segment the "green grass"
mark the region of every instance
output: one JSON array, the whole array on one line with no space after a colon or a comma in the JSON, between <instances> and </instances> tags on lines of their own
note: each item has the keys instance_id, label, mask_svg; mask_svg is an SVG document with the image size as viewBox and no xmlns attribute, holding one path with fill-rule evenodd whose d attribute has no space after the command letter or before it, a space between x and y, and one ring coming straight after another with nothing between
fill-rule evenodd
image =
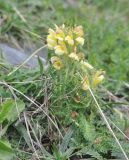
<instances>
[{"instance_id":1,"label":"green grass","mask_svg":"<svg viewBox=\"0 0 129 160\"><path fill-rule=\"evenodd\" d=\"M39 159L60 160L66 160L70 157L81 159L82 156L89 158L102 159L123 158L119 148L115 142L100 115L93 99L90 94L79 91L81 96L82 103L78 104L73 101L73 97L78 91L75 87L78 81L77 79L73 80L74 75L70 74L70 77L66 77L65 71L60 75L51 68L42 75L41 65L38 69L32 70L27 70L22 68L10 76L6 76L15 68L6 66L1 68L0 75L0 81L8 84L1 84L0 89L1 105L3 101L9 98L15 99L18 98L25 102L25 112L20 114L20 119L10 124L10 126L3 137L9 140L15 153L15 159L28 160L35 156L35 149ZM128 20L129 16L129 0L102 0L82 0L78 1L74 0L36 0L24 0L20 1L16 0L0 0L0 12L4 20L0 29L0 38L1 42L14 43L18 44L22 47L35 45L35 49L46 44L46 39L48 28L53 28L55 24L60 25L65 24L71 26L75 24L84 26L85 35L85 45L83 50L89 62L98 69L102 68L106 73L105 80L103 84L94 94L107 117L111 119L124 133L129 126L129 121L125 110L124 114L120 111L115 111L114 108L123 108L124 104L129 104L128 88L129 76L129 24ZM129 156L128 149L129 145L124 136L119 133L115 127L111 124L111 126L123 146L124 150ZM71 115L75 110L79 115L77 119L73 119ZM1 125L3 129L7 124L6 120ZM44 113L44 110L48 115L47 117ZM40 104L44 104L41 109ZM64 138L62 141L61 133ZM110 96L112 92L114 97ZM16 82L24 82L22 83L14 83Z\"/></svg>"}]
</instances>

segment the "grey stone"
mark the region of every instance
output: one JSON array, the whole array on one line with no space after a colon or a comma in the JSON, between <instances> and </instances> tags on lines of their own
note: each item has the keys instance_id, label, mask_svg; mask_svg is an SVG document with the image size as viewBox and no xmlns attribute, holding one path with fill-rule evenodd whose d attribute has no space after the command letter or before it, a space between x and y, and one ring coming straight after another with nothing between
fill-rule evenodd
<instances>
[{"instance_id":1,"label":"grey stone","mask_svg":"<svg viewBox=\"0 0 129 160\"><path fill-rule=\"evenodd\" d=\"M13 48L6 44L0 44L0 54L1 52L3 59L4 57L4 61L12 65L19 65L23 63L30 55L32 53L27 53L20 51L17 49ZM36 55L32 57L25 65L31 67L31 68L39 66L38 61L38 56ZM42 49L44 50L40 51L40 55L41 54L40 58L42 61L45 67L46 65L46 58L47 52L46 54L47 50L46 49Z\"/></svg>"}]
</instances>

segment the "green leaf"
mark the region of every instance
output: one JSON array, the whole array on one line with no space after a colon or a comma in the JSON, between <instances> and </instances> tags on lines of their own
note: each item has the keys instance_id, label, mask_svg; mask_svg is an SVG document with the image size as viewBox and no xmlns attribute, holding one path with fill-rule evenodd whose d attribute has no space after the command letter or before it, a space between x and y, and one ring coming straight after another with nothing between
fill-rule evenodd
<instances>
[{"instance_id":1,"label":"green leaf","mask_svg":"<svg viewBox=\"0 0 129 160\"><path fill-rule=\"evenodd\" d=\"M71 139L73 132L73 130L71 129L69 129L64 137L62 142L60 146L60 150L62 153L65 152L68 147L68 145Z\"/></svg>"},{"instance_id":2,"label":"green leaf","mask_svg":"<svg viewBox=\"0 0 129 160\"><path fill-rule=\"evenodd\" d=\"M13 122L19 117L21 112L25 109L25 104L23 101L19 100L15 101L17 102L14 101L11 109L10 110L9 114L7 118L7 119L9 122Z\"/></svg>"},{"instance_id":3,"label":"green leaf","mask_svg":"<svg viewBox=\"0 0 129 160\"><path fill-rule=\"evenodd\" d=\"M62 159L61 158L61 154L59 150L57 149L55 145L53 145L53 154L55 159L56 157L56 160Z\"/></svg>"},{"instance_id":4,"label":"green leaf","mask_svg":"<svg viewBox=\"0 0 129 160\"><path fill-rule=\"evenodd\" d=\"M40 68L40 72L42 76L43 74L44 68L43 63L40 57L38 55L38 61Z\"/></svg>"},{"instance_id":5,"label":"green leaf","mask_svg":"<svg viewBox=\"0 0 129 160\"><path fill-rule=\"evenodd\" d=\"M9 111L11 107L9 107L13 105L13 101L10 99L9 99L7 100L0 106L1 110L0 115L0 123L2 123L7 117Z\"/></svg>"},{"instance_id":6,"label":"green leaf","mask_svg":"<svg viewBox=\"0 0 129 160\"><path fill-rule=\"evenodd\" d=\"M14 154L12 149L9 143L9 142L2 140L0 140L0 160L12 160L14 156Z\"/></svg>"},{"instance_id":7,"label":"green leaf","mask_svg":"<svg viewBox=\"0 0 129 160\"><path fill-rule=\"evenodd\" d=\"M98 160L103 160L103 158L96 150L95 151L93 147L91 150L90 146L86 146L88 147L85 147L78 152L80 155L90 155L92 157L97 159Z\"/></svg>"},{"instance_id":8,"label":"green leaf","mask_svg":"<svg viewBox=\"0 0 129 160\"><path fill-rule=\"evenodd\" d=\"M80 115L80 119L79 126L82 133L85 139L89 141L93 141L95 137L95 135L96 135L94 126L88 121L86 119L84 115Z\"/></svg>"},{"instance_id":9,"label":"green leaf","mask_svg":"<svg viewBox=\"0 0 129 160\"><path fill-rule=\"evenodd\" d=\"M8 128L9 124L5 125L2 129L1 127L0 134L0 138L5 134Z\"/></svg>"},{"instance_id":10,"label":"green leaf","mask_svg":"<svg viewBox=\"0 0 129 160\"><path fill-rule=\"evenodd\" d=\"M20 134L25 140L25 141L29 147L31 149L32 149L31 142L29 136L25 127L23 124L18 124L20 125L16 126L15 127Z\"/></svg>"},{"instance_id":11,"label":"green leaf","mask_svg":"<svg viewBox=\"0 0 129 160\"><path fill-rule=\"evenodd\" d=\"M16 101L12 99L7 99L0 107L2 108L0 114L0 123L1 123L6 120L8 120L8 122L12 122L11 123L15 121L19 116L20 113L24 110L25 106L24 102L20 100L16 100Z\"/></svg>"}]
</instances>

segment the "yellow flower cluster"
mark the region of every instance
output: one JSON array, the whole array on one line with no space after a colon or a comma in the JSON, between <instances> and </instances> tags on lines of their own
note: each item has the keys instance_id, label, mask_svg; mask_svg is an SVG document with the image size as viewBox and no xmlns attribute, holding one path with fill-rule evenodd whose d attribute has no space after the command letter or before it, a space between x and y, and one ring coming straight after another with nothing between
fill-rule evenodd
<instances>
[{"instance_id":1,"label":"yellow flower cluster","mask_svg":"<svg viewBox=\"0 0 129 160\"><path fill-rule=\"evenodd\" d=\"M56 70L59 70L63 68L64 66L62 59L62 57L66 57L76 61L78 62L83 70L88 70L86 69L93 70L94 70L94 67L86 61L85 62L85 57L83 53L81 52L80 52L79 48L84 45L84 34L83 27L81 26L76 26L71 28L67 27L66 28L64 24L63 25L59 27L56 24L55 26L55 30L51 29L51 27L48 31L47 42L48 47L50 50L54 50L54 52L56 56L51 57L51 62L53 66ZM86 76L85 75L82 81L82 89L84 90L88 90L90 86L95 87L104 79L103 71L95 71L92 77L92 85L90 81L89 83L89 78Z\"/></svg>"},{"instance_id":2,"label":"yellow flower cluster","mask_svg":"<svg viewBox=\"0 0 129 160\"><path fill-rule=\"evenodd\" d=\"M71 54L73 55L72 51L73 52L76 53L76 48L78 45L83 46L84 42L84 38L83 37L84 35L82 26L78 26L73 28L66 28L65 25L63 25L60 27L59 28L56 24L55 26L55 30L54 30L50 28L48 32L49 33L47 37L47 44L49 49L51 50L55 50L56 55L59 55L70 54L69 50L71 50ZM69 48L71 49L68 49Z\"/></svg>"}]
</instances>

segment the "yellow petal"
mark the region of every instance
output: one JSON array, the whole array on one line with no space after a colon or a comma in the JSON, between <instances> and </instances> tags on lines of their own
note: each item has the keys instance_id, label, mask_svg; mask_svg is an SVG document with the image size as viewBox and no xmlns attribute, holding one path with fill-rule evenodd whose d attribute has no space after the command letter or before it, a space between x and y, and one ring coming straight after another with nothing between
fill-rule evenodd
<instances>
[{"instance_id":1,"label":"yellow petal","mask_svg":"<svg viewBox=\"0 0 129 160\"><path fill-rule=\"evenodd\" d=\"M96 72L93 77L93 87L95 87L103 81L104 77L104 71L96 71Z\"/></svg>"},{"instance_id":2,"label":"yellow petal","mask_svg":"<svg viewBox=\"0 0 129 160\"><path fill-rule=\"evenodd\" d=\"M63 24L62 27L63 30L65 28L65 24Z\"/></svg>"},{"instance_id":3,"label":"yellow petal","mask_svg":"<svg viewBox=\"0 0 129 160\"><path fill-rule=\"evenodd\" d=\"M84 44L84 38L80 37L79 37L77 39L76 37L76 41L79 42L77 43L83 46Z\"/></svg>"},{"instance_id":4,"label":"yellow petal","mask_svg":"<svg viewBox=\"0 0 129 160\"><path fill-rule=\"evenodd\" d=\"M67 54L67 49L65 44L64 43L60 43L62 44L55 46L54 50L55 48L55 52L58 56L59 55Z\"/></svg>"},{"instance_id":5,"label":"yellow petal","mask_svg":"<svg viewBox=\"0 0 129 160\"><path fill-rule=\"evenodd\" d=\"M53 29L49 28L48 33L51 35L55 35L55 31Z\"/></svg>"},{"instance_id":6,"label":"yellow petal","mask_svg":"<svg viewBox=\"0 0 129 160\"><path fill-rule=\"evenodd\" d=\"M93 69L93 66L87 62L85 61L81 61L81 64L84 66L89 69Z\"/></svg>"},{"instance_id":7,"label":"yellow petal","mask_svg":"<svg viewBox=\"0 0 129 160\"><path fill-rule=\"evenodd\" d=\"M88 90L90 86L88 78L89 77L85 77L83 81L82 82L82 89L84 90Z\"/></svg>"},{"instance_id":8,"label":"yellow petal","mask_svg":"<svg viewBox=\"0 0 129 160\"><path fill-rule=\"evenodd\" d=\"M75 60L78 61L79 61L79 59L78 55L74 52L69 55L70 58Z\"/></svg>"},{"instance_id":9,"label":"yellow petal","mask_svg":"<svg viewBox=\"0 0 129 160\"><path fill-rule=\"evenodd\" d=\"M82 37L84 35L83 28L82 26L78 26L74 28L74 33L80 37Z\"/></svg>"},{"instance_id":10,"label":"yellow petal","mask_svg":"<svg viewBox=\"0 0 129 160\"><path fill-rule=\"evenodd\" d=\"M63 41L65 37L64 31L59 27L57 28L56 29L56 37L59 41Z\"/></svg>"},{"instance_id":11,"label":"yellow petal","mask_svg":"<svg viewBox=\"0 0 129 160\"><path fill-rule=\"evenodd\" d=\"M53 48L57 45L57 41L55 37L51 35L48 35L47 38L47 44L49 49L55 49Z\"/></svg>"},{"instance_id":12,"label":"yellow petal","mask_svg":"<svg viewBox=\"0 0 129 160\"><path fill-rule=\"evenodd\" d=\"M53 57L51 57L51 61L53 65L53 66L56 70L60 70L63 66L63 64L60 58L59 58L55 56Z\"/></svg>"},{"instance_id":13,"label":"yellow petal","mask_svg":"<svg viewBox=\"0 0 129 160\"><path fill-rule=\"evenodd\" d=\"M53 50L55 46L51 44L47 44L48 48L51 50Z\"/></svg>"},{"instance_id":14,"label":"yellow petal","mask_svg":"<svg viewBox=\"0 0 129 160\"><path fill-rule=\"evenodd\" d=\"M66 40L69 45L73 46L74 45L74 41L72 37L70 36L66 36L65 40Z\"/></svg>"}]
</instances>

